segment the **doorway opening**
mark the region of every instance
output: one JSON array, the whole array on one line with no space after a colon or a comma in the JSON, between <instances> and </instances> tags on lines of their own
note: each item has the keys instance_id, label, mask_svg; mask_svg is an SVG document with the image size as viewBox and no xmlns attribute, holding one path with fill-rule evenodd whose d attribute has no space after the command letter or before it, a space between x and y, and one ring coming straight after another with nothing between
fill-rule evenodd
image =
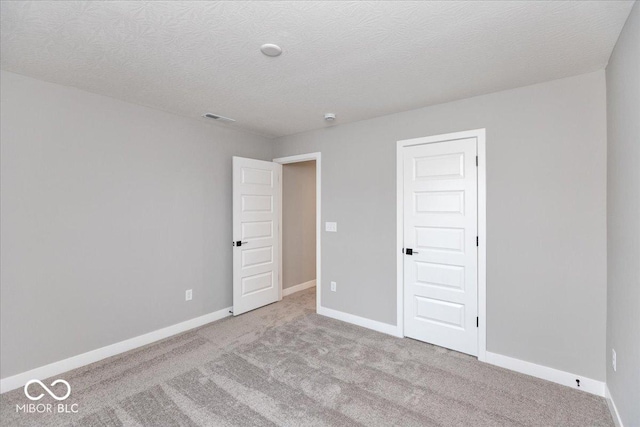
<instances>
[{"instance_id":1,"label":"doorway opening","mask_svg":"<svg viewBox=\"0 0 640 427\"><path fill-rule=\"evenodd\" d=\"M315 193L316 165L315 160L285 164L282 168L282 273L282 296L284 297L316 286L316 202Z\"/></svg>"},{"instance_id":2,"label":"doorway opening","mask_svg":"<svg viewBox=\"0 0 640 427\"><path fill-rule=\"evenodd\" d=\"M274 159L274 162L282 165L282 200L280 236L281 265L280 286L280 299L308 289L315 288L316 312L320 304L321 285L320 274L321 246L320 237L320 217L321 189L320 152Z\"/></svg>"},{"instance_id":3,"label":"doorway opening","mask_svg":"<svg viewBox=\"0 0 640 427\"><path fill-rule=\"evenodd\" d=\"M232 165L233 288L233 315L236 316L281 300L284 294L290 294L303 288L316 287L315 307L317 313L321 304L321 244L320 223L321 201L321 165L320 152L276 159L272 162L233 156ZM287 224L297 221L301 203L312 207L305 207L305 226L311 225L315 230L315 240L313 236L313 229L305 231L305 238L301 242L297 227L287 231L287 283L283 279L283 165L292 165L303 162L312 162L314 167L304 165L298 168L290 168L288 175L293 174L287 185L287 190L290 194L287 198ZM296 172L301 171L306 175L314 169L315 177L307 176L305 180L314 184L298 189ZM310 266L298 270L301 260L298 255L302 255ZM306 244L304 251L295 245ZM300 277L306 277L306 281L298 284ZM315 270L313 264L315 258Z\"/></svg>"}]
</instances>

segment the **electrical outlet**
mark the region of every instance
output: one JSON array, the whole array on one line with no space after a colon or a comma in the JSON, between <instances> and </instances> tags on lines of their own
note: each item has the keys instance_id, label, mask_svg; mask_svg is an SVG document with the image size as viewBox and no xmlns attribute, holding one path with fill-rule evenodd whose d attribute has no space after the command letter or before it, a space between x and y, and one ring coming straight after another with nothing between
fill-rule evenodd
<instances>
[{"instance_id":1,"label":"electrical outlet","mask_svg":"<svg viewBox=\"0 0 640 427\"><path fill-rule=\"evenodd\" d=\"M332 292L336 292L337 290L337 283L335 281L331 281L331 290Z\"/></svg>"},{"instance_id":2,"label":"electrical outlet","mask_svg":"<svg viewBox=\"0 0 640 427\"><path fill-rule=\"evenodd\" d=\"M337 232L337 223L335 222L326 222L325 225L325 230L328 232Z\"/></svg>"},{"instance_id":3,"label":"electrical outlet","mask_svg":"<svg viewBox=\"0 0 640 427\"><path fill-rule=\"evenodd\" d=\"M192 290L190 289L185 291L185 301L189 301L192 300Z\"/></svg>"},{"instance_id":4,"label":"electrical outlet","mask_svg":"<svg viewBox=\"0 0 640 427\"><path fill-rule=\"evenodd\" d=\"M614 371L615 372L617 368L617 359L616 352L613 348L612 350L612 367Z\"/></svg>"}]
</instances>

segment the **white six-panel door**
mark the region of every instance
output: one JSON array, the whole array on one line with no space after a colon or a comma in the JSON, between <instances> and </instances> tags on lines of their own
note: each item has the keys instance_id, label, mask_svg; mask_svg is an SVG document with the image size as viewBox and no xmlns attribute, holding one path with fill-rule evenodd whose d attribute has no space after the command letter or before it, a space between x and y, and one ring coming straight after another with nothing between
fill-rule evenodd
<instances>
[{"instance_id":1,"label":"white six-panel door","mask_svg":"<svg viewBox=\"0 0 640 427\"><path fill-rule=\"evenodd\" d=\"M477 276L477 195L476 138L458 140L411 146L403 148L404 223L404 335L416 339L472 355L478 355L477 311L478 307Z\"/></svg>"},{"instance_id":2,"label":"white six-panel door","mask_svg":"<svg viewBox=\"0 0 640 427\"><path fill-rule=\"evenodd\" d=\"M237 315L277 301L279 297L279 276L280 272L279 229L281 202L280 178L283 166L276 163L233 156L233 315Z\"/></svg>"}]
</instances>

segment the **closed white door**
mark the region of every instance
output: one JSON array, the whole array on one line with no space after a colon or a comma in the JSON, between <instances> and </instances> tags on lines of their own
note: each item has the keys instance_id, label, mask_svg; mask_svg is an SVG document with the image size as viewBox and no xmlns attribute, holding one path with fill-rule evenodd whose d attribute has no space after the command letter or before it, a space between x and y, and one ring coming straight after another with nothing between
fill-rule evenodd
<instances>
[{"instance_id":1,"label":"closed white door","mask_svg":"<svg viewBox=\"0 0 640 427\"><path fill-rule=\"evenodd\" d=\"M233 316L237 315L277 301L280 293L279 282L280 269L279 232L281 201L280 179L282 166L276 163L238 157L233 158Z\"/></svg>"},{"instance_id":2,"label":"closed white door","mask_svg":"<svg viewBox=\"0 0 640 427\"><path fill-rule=\"evenodd\" d=\"M403 160L404 180L404 335L409 337L472 355L478 355L477 313L478 307L477 280L477 150L475 137L406 147Z\"/></svg>"}]
</instances>

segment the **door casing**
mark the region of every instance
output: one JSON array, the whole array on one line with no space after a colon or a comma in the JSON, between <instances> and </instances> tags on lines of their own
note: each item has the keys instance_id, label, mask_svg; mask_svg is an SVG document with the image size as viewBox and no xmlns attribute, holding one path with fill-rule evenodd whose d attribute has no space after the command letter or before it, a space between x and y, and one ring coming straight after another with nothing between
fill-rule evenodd
<instances>
[{"instance_id":1,"label":"door casing","mask_svg":"<svg viewBox=\"0 0 640 427\"><path fill-rule=\"evenodd\" d=\"M397 166L397 293L397 335L404 338L404 255L402 251L404 244L404 199L403 195L404 183L404 175L403 148L411 146L434 143L443 143L454 140L470 138L476 138L477 144L478 166L478 200L477 213L479 242L478 247L478 315L479 319L478 330L478 360L486 362L486 322L486 243L487 237L486 228L486 128L398 141L396 154Z\"/></svg>"},{"instance_id":2,"label":"door casing","mask_svg":"<svg viewBox=\"0 0 640 427\"><path fill-rule=\"evenodd\" d=\"M315 160L316 164L316 312L321 312L321 289L322 285L321 274L321 232L322 228L321 219L321 152L315 152L306 154L284 157L273 159L273 162L281 164L288 164ZM278 232L279 236L280 264L280 271L282 271L282 231L283 227L282 218L282 206L280 212L280 227ZM279 278L279 299L282 300L283 281L282 283L282 273ZM282 195L282 180L280 180L280 192Z\"/></svg>"}]
</instances>

